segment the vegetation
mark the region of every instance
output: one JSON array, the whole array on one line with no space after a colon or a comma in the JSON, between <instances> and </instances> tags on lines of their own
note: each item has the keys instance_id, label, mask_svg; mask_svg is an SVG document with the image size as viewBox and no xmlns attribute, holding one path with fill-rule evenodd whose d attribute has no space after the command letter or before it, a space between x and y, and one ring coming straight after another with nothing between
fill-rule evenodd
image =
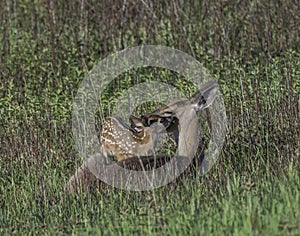
<instances>
[{"instance_id":1,"label":"vegetation","mask_svg":"<svg viewBox=\"0 0 300 236\"><path fill-rule=\"evenodd\" d=\"M276 235L283 234L300 235L300 122L300 53L299 49L300 33L300 5L295 1L168 1L97 1L75 0L26 1L9 0L0 2L0 171L0 234L125 234L195 234ZM109 188L105 190L71 197L62 195L64 184L81 163L74 144L71 119L73 99L84 76L96 63L112 53L128 47L144 44L155 44L168 46L184 51L199 60L219 83L224 96L228 119L229 132L219 161L206 176L195 178L183 178L174 183L149 192L130 192ZM166 82L175 86L188 96L194 91L186 79L168 71L157 68L142 68L125 73L115 80L102 96L103 116L109 114L109 109L114 106L116 96L121 95L129 87L140 82L154 80Z\"/></svg>"}]
</instances>

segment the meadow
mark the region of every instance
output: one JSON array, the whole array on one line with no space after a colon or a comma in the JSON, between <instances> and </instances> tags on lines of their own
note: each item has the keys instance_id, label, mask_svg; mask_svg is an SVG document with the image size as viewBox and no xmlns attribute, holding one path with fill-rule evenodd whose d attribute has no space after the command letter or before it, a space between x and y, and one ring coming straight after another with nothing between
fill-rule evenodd
<instances>
[{"instance_id":1,"label":"meadow","mask_svg":"<svg viewBox=\"0 0 300 236\"><path fill-rule=\"evenodd\" d=\"M0 2L0 223L0 235L42 234L51 235L119 234L124 235L139 234L156 235L300 235L300 230L300 64L300 5L295 1L171 1L97 1L77 0L73 1L51 0L43 2L9 0ZM228 133L219 160L206 175L197 177L185 176L170 184L151 191L131 192L110 187L72 196L62 194L64 185L82 162L76 150L72 130L72 108L73 100L86 73L100 61L115 52L142 44L162 45L177 49L189 54L202 63L214 79L218 81L224 100L228 121ZM98 128L115 104L117 98L125 93L128 88L138 83L148 81L160 81L173 85L187 97L196 90L187 79L167 70L156 68L142 68L122 74L101 95L101 114L96 117ZM143 112L152 107L146 106L137 111ZM203 138L209 138L209 132Z\"/></svg>"}]
</instances>

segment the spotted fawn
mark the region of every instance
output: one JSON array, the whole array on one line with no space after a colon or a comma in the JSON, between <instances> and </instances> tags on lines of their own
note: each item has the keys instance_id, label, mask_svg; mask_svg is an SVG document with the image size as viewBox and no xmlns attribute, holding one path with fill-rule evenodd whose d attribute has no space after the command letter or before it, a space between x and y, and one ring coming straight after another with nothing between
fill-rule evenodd
<instances>
[{"instance_id":1,"label":"spotted fawn","mask_svg":"<svg viewBox=\"0 0 300 236\"><path fill-rule=\"evenodd\" d=\"M143 123L142 119L136 117L131 115L130 118L131 126L129 126L119 117L114 116L108 117L106 121L103 126L101 134L102 151L105 157L115 157L118 161L122 160L131 156L141 156L150 155L154 153L160 134L164 132L168 126L168 122L166 122L166 119L160 119L160 121L152 124L148 126Z\"/></svg>"}]
</instances>

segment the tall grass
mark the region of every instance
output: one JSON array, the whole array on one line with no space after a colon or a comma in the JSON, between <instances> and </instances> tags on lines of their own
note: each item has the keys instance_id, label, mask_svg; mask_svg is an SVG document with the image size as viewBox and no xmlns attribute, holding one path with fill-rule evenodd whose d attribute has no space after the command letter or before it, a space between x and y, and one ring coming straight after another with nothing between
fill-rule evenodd
<instances>
[{"instance_id":1,"label":"tall grass","mask_svg":"<svg viewBox=\"0 0 300 236\"><path fill-rule=\"evenodd\" d=\"M299 6L293 1L221 1L217 2L205 1L148 1L70 1L51 0L42 3L25 1L0 1L0 79L0 234L116 234L215 234L288 234L295 235L300 234L299 197L300 145L299 102L300 87L299 18ZM219 83L226 105L229 128L226 142L218 162L208 174L199 178L186 177L154 191L144 192L130 192L109 188L72 197L62 195L63 185L81 163L74 144L71 123L72 102L84 74L100 60L113 52L141 44L160 44L183 50L198 59ZM108 115L116 100L129 87L140 82L155 80L173 84L188 97L195 89L188 81L172 72L157 68L141 68L125 73L115 80L102 96L103 116ZM145 112L152 109L151 105L139 108L137 112ZM106 117L97 117L99 123Z\"/></svg>"}]
</instances>

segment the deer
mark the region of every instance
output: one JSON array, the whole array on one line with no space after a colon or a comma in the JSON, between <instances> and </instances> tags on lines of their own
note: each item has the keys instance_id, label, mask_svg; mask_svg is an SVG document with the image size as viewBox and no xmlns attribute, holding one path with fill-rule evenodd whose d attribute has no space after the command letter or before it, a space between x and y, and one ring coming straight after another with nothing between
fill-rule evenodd
<instances>
[{"instance_id":1,"label":"deer","mask_svg":"<svg viewBox=\"0 0 300 236\"><path fill-rule=\"evenodd\" d=\"M199 149L201 150L200 133L200 129L198 119L196 113L209 107L213 102L216 96L218 85L216 81L212 80L205 84L187 100L176 101L168 104L151 113L144 115L140 119L131 118L131 127L124 125L119 118L114 118L108 119L107 128L104 123L103 134L108 133L108 137L119 137L117 144L122 144L124 138L118 135L114 136L117 132L118 126L128 130L125 133L132 135L136 135L140 133L140 137L144 137L142 130L150 127L150 132L152 136L152 140L157 141L157 133L161 133L163 129L172 134L178 147L178 155L185 157L194 157ZM84 191L88 191L96 183L100 183L96 176L89 170L88 166L95 165L97 157L89 157L71 178L65 187L65 192L69 192L74 195L77 192L80 185ZM103 137L102 142L107 143L107 147L103 146L103 154L96 154L100 157L104 157L101 155L120 155L117 164L124 167L127 161L136 162L141 160L130 155L148 154L151 149L155 146L155 142L151 141L153 144L147 145L142 141L136 142L140 138L135 139L128 138L139 146L135 151L128 151L123 153L122 149L118 154L118 148L109 145L110 141L104 139ZM151 156L143 156L142 162L145 163L149 160L154 164L157 160ZM155 128L155 124L159 126L163 125L164 129ZM132 147L129 141L127 147ZM164 163L164 157L160 160ZM110 129L111 125L114 129ZM114 125L116 121L117 126Z\"/></svg>"},{"instance_id":2,"label":"deer","mask_svg":"<svg viewBox=\"0 0 300 236\"><path fill-rule=\"evenodd\" d=\"M142 119L131 115L130 118L131 126L128 126L121 118L116 116L108 117L105 122L103 126L101 134L102 152L105 157L115 157L119 161L127 158L133 156L144 156L154 154L160 134L165 131L169 124L168 120L165 118L160 119L159 121L154 123L150 125L145 125Z\"/></svg>"},{"instance_id":3,"label":"deer","mask_svg":"<svg viewBox=\"0 0 300 236\"><path fill-rule=\"evenodd\" d=\"M188 99L186 100L175 101L164 106L155 111L143 116L142 117L143 122L149 125L159 121L162 118L171 120L170 124L167 128L167 132L173 134L173 137L178 147L178 156L194 157L197 151L202 148L199 142L200 138L200 129L198 119L196 113L209 107L213 102L215 98L218 89L218 85L215 80L211 80L205 84L195 93Z\"/></svg>"},{"instance_id":4,"label":"deer","mask_svg":"<svg viewBox=\"0 0 300 236\"><path fill-rule=\"evenodd\" d=\"M105 124L102 132L103 152L106 156L114 155L119 161L132 156L139 155L141 156L150 155L157 143L159 135L163 130L173 134L173 138L178 146L178 156L184 156L193 157L199 145L200 129L197 115L196 113L209 107L214 102L218 88L218 84L214 79L205 84L187 100L181 100L169 103L155 111L138 118L134 116L130 116L131 127L129 128L120 118L114 117L110 117Z\"/></svg>"},{"instance_id":5,"label":"deer","mask_svg":"<svg viewBox=\"0 0 300 236\"><path fill-rule=\"evenodd\" d=\"M150 125L145 124L142 119L131 115L129 119L131 124L130 126L122 119L117 116L108 117L102 127L101 136L100 140L102 144L101 149L101 153L98 153L86 160L77 170L64 187L64 192L68 192L74 195L79 189L81 187L83 191L88 191L89 188L99 182L94 173L89 170L88 166L92 166L97 165L96 158L108 158L115 157L120 164L124 167L127 162L120 162L127 159L130 157L153 155L155 151L160 134L164 133L171 122L166 118L161 118Z\"/></svg>"}]
</instances>

